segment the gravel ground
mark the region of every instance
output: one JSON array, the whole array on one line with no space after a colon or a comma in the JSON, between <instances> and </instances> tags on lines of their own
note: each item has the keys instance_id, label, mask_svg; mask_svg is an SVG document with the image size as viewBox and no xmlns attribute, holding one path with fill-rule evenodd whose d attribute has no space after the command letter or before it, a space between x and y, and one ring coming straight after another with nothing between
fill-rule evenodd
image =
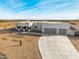
<instances>
[{"instance_id":1,"label":"gravel ground","mask_svg":"<svg viewBox=\"0 0 79 59\"><path fill-rule=\"evenodd\" d=\"M12 33L10 34L10 33L4 33L4 34L2 34L0 33L0 52L2 52L7 57L7 59L41 59L40 54L39 54L38 46L37 46L38 44L37 44L40 36L35 36L35 35L24 35L22 34L22 35L16 34L16 33ZM20 39L21 43L19 44L18 42L15 41L19 41ZM12 41L13 41L13 42ZM15 43L14 43L15 42Z\"/></svg>"}]
</instances>

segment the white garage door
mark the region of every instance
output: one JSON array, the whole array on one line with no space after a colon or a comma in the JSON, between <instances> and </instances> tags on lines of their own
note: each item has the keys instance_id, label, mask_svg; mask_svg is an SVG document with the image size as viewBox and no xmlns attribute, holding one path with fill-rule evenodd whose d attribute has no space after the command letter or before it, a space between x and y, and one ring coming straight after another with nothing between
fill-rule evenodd
<instances>
[{"instance_id":1,"label":"white garage door","mask_svg":"<svg viewBox=\"0 0 79 59\"><path fill-rule=\"evenodd\" d=\"M62 35L66 35L66 29L59 29L59 33L57 34Z\"/></svg>"},{"instance_id":2,"label":"white garage door","mask_svg":"<svg viewBox=\"0 0 79 59\"><path fill-rule=\"evenodd\" d=\"M51 34L55 35L56 33L56 29L52 28L45 28L45 33Z\"/></svg>"}]
</instances>

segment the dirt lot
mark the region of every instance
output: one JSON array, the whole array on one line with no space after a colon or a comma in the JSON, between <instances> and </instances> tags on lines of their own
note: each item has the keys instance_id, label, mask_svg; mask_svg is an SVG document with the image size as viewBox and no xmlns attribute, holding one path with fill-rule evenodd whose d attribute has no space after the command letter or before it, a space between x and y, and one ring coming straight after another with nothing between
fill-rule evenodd
<instances>
[{"instance_id":1,"label":"dirt lot","mask_svg":"<svg viewBox=\"0 0 79 59\"><path fill-rule=\"evenodd\" d=\"M0 52L2 52L7 58L8 59L41 59L39 51L37 44L40 36L30 35L22 34L22 35L17 33L14 29L10 29L10 28L14 28L15 26L15 22L0 22L0 29L1 27L0 34Z\"/></svg>"},{"instance_id":2,"label":"dirt lot","mask_svg":"<svg viewBox=\"0 0 79 59\"><path fill-rule=\"evenodd\" d=\"M15 25L16 21L0 21L0 52L2 52L7 58L8 59L41 59L38 47L38 41L40 36L32 35L28 35L24 34L26 35L20 35L16 33L18 32L14 31L16 30L11 28L15 28ZM19 41L22 41L20 43L18 42L17 43L16 40ZM13 42L14 40L15 42Z\"/></svg>"},{"instance_id":3,"label":"dirt lot","mask_svg":"<svg viewBox=\"0 0 79 59\"><path fill-rule=\"evenodd\" d=\"M72 43L79 53L79 37L77 36L73 36L75 37L69 37ZM71 21L71 23L72 23L79 26L79 21Z\"/></svg>"},{"instance_id":4,"label":"dirt lot","mask_svg":"<svg viewBox=\"0 0 79 59\"><path fill-rule=\"evenodd\" d=\"M13 33L14 34L0 34L0 52L1 52L9 59L40 59L40 56L37 44L38 40L40 36L26 35L21 35L17 34L17 35ZM12 44L13 39L14 40L21 40L21 46L20 44L16 44L18 43L16 42Z\"/></svg>"},{"instance_id":5,"label":"dirt lot","mask_svg":"<svg viewBox=\"0 0 79 59\"><path fill-rule=\"evenodd\" d=\"M72 36L74 37L70 37L69 36L70 40L74 46L77 50L79 53L79 37L77 36Z\"/></svg>"},{"instance_id":6,"label":"dirt lot","mask_svg":"<svg viewBox=\"0 0 79 59\"><path fill-rule=\"evenodd\" d=\"M69 22L75 25L79 25L79 21L71 21Z\"/></svg>"},{"instance_id":7,"label":"dirt lot","mask_svg":"<svg viewBox=\"0 0 79 59\"><path fill-rule=\"evenodd\" d=\"M5 29L15 27L15 23L17 22L7 21L0 21L0 28Z\"/></svg>"}]
</instances>

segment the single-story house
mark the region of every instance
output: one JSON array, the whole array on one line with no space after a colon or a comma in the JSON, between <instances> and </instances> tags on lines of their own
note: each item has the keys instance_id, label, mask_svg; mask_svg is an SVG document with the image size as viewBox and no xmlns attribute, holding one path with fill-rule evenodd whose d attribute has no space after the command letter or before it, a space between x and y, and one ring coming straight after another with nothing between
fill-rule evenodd
<instances>
[{"instance_id":1,"label":"single-story house","mask_svg":"<svg viewBox=\"0 0 79 59\"><path fill-rule=\"evenodd\" d=\"M45 34L59 35L76 35L74 34L78 35L79 33L76 32L78 32L77 29L76 29L72 26L70 25L73 25L67 22L49 22L45 21L41 22L37 21L39 22L34 21L36 22L22 22L16 23L16 27L17 25L16 29L19 31L24 31L37 32L38 33L39 32Z\"/></svg>"}]
</instances>

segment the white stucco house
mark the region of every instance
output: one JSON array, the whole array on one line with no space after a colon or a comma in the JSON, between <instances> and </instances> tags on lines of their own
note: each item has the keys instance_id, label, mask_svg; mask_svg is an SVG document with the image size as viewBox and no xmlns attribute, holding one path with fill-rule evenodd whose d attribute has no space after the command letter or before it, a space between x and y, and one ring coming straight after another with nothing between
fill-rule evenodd
<instances>
[{"instance_id":1,"label":"white stucco house","mask_svg":"<svg viewBox=\"0 0 79 59\"><path fill-rule=\"evenodd\" d=\"M38 32L45 34L59 35L75 35L75 34L77 30L78 29L76 29L72 26L73 25L67 22L53 22L41 21L42 22L38 21L39 22L36 21L34 22L21 22L16 24L17 28L17 30L19 30L20 32L20 30L24 31L28 31L29 30L31 32L35 32L40 33ZM19 29L19 27L20 27L20 28ZM78 34L78 33L77 32L77 34Z\"/></svg>"}]
</instances>

